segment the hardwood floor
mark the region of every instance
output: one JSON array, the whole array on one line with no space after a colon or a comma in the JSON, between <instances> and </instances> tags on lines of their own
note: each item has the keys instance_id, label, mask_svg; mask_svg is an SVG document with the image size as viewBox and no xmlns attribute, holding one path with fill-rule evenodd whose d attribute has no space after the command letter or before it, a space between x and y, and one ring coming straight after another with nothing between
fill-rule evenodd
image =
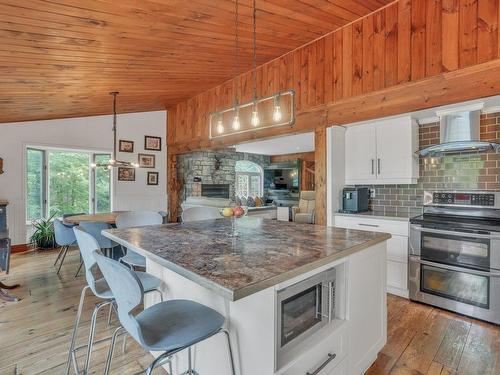
<instances>
[{"instance_id":1,"label":"hardwood floor","mask_svg":"<svg viewBox=\"0 0 500 375\"><path fill-rule=\"evenodd\" d=\"M59 278L52 265L58 251L49 251L41 253L24 253L12 255L11 275L0 278L8 284L21 283L21 288L14 291L22 300L17 303L0 302L0 375L63 374L71 332L81 289L85 282L83 276L73 277L78 265L79 259L76 251L70 251ZM500 327L389 295L388 302L388 342L367 374L372 375L489 375L500 374ZM141 349L133 340L129 339L125 356L117 346L113 363L112 373L124 375L137 373L151 363L152 356ZM92 356L92 374L102 374L107 351L107 342L96 346ZM88 298L86 305L79 343L83 343L88 330L93 298ZM98 320L98 338L109 335L113 329L106 327L105 310ZM157 369L154 374L167 374L161 369Z\"/></svg>"},{"instance_id":2,"label":"hardwood floor","mask_svg":"<svg viewBox=\"0 0 500 375\"><path fill-rule=\"evenodd\" d=\"M73 278L79 263L78 251L74 250L70 251L58 277L52 265L57 255L57 250L42 252L31 252L12 255L11 272L6 278L3 273L1 279L7 284L20 283L22 287L11 292L22 298L21 302L13 303L0 302L0 375L64 374L71 334L82 287L86 278L81 274L77 279ZM117 344L111 374L134 374L146 368L154 358L129 338L125 355L121 352L121 340ZM94 347L91 365L91 374L102 374L107 353L108 341ZM96 297L90 297L86 300L84 313L77 345L83 344L88 333L90 317ZM105 337L111 334L116 322L116 317L109 328L106 323L108 310L104 309L97 322L97 338ZM167 373L160 368L154 371L155 375ZM83 350L79 356L82 365Z\"/></svg>"},{"instance_id":3,"label":"hardwood floor","mask_svg":"<svg viewBox=\"0 0 500 375\"><path fill-rule=\"evenodd\" d=\"M500 327L426 305L415 303L405 299L388 295L388 342L379 355L377 360L366 374L373 375L490 375L500 374Z\"/></svg>"}]
</instances>

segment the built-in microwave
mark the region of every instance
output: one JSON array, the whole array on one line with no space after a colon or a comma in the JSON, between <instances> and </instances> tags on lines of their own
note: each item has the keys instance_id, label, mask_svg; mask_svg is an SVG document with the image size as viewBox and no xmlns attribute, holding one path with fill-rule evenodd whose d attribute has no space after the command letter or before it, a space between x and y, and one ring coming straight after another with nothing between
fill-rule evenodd
<instances>
[{"instance_id":1,"label":"built-in microwave","mask_svg":"<svg viewBox=\"0 0 500 375\"><path fill-rule=\"evenodd\" d=\"M332 323L335 318L336 269L332 268L288 287L277 292L276 303L276 352L277 368L289 361L290 357L305 350L311 336L318 334L320 330Z\"/></svg>"}]
</instances>

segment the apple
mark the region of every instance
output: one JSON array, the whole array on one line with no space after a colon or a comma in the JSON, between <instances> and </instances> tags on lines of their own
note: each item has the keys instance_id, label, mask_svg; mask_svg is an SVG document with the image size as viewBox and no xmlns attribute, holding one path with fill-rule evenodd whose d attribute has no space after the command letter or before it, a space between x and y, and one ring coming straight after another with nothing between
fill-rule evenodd
<instances>
[{"instance_id":1,"label":"apple","mask_svg":"<svg viewBox=\"0 0 500 375\"><path fill-rule=\"evenodd\" d=\"M227 207L222 210L222 215L225 217L229 217L233 216L234 213L232 208L231 207Z\"/></svg>"},{"instance_id":2,"label":"apple","mask_svg":"<svg viewBox=\"0 0 500 375\"><path fill-rule=\"evenodd\" d=\"M238 206L234 208L233 211L235 217L240 217L244 215L245 215L245 210L240 206Z\"/></svg>"}]
</instances>

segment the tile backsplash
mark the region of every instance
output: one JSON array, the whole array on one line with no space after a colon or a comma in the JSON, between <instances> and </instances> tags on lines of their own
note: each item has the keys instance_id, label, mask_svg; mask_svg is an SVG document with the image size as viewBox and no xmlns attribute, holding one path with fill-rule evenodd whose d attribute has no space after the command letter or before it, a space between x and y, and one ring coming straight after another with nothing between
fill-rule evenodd
<instances>
[{"instance_id":1,"label":"tile backsplash","mask_svg":"<svg viewBox=\"0 0 500 375\"><path fill-rule=\"evenodd\" d=\"M370 200L370 206L372 210L380 211L405 213L422 208L423 191L444 189L453 190L481 190L500 191L500 153L495 152L473 153L462 153L450 154L440 157L432 157L420 158L420 176L416 185L363 185L375 190L375 197ZM500 141L500 113L481 115L481 139ZM420 148L439 143L439 123L433 123L419 126L419 138Z\"/></svg>"}]
</instances>

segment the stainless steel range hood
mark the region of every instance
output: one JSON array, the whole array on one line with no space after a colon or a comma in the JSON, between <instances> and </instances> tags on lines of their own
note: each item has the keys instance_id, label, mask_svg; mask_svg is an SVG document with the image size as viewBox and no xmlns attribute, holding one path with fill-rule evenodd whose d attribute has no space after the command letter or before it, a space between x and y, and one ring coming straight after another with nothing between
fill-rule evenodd
<instances>
[{"instance_id":1,"label":"stainless steel range hood","mask_svg":"<svg viewBox=\"0 0 500 375\"><path fill-rule=\"evenodd\" d=\"M447 153L488 151L491 150L500 150L500 144L495 142L483 141L480 140L480 116L483 103L451 110L435 112L440 119L440 143L426 147L418 151L418 155L423 156L440 156Z\"/></svg>"}]
</instances>

